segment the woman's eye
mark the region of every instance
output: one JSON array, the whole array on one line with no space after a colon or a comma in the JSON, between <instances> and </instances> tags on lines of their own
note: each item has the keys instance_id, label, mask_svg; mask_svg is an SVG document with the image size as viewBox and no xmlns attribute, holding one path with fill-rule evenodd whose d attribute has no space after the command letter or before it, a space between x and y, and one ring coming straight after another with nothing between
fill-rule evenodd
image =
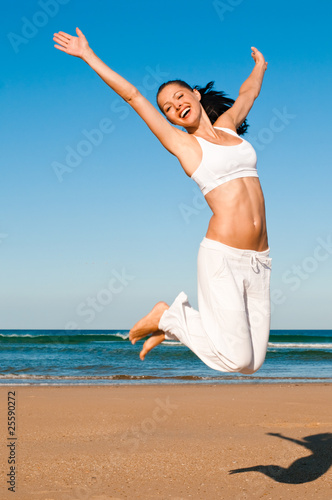
<instances>
[{"instance_id":1,"label":"woman's eye","mask_svg":"<svg viewBox=\"0 0 332 500\"><path fill-rule=\"evenodd\" d=\"M168 112L170 108L169 106L166 110L166 112Z\"/></svg>"},{"instance_id":2,"label":"woman's eye","mask_svg":"<svg viewBox=\"0 0 332 500\"><path fill-rule=\"evenodd\" d=\"M178 99L182 97L183 95L182 94L178 96Z\"/></svg>"}]
</instances>

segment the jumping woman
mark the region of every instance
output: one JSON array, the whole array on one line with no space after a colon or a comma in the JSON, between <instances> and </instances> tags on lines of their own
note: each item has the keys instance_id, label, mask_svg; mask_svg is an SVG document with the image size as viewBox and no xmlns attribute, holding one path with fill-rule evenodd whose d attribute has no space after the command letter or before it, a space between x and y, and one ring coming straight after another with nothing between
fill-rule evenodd
<instances>
[{"instance_id":1,"label":"jumping woman","mask_svg":"<svg viewBox=\"0 0 332 500\"><path fill-rule=\"evenodd\" d=\"M192 308L185 293L181 291L170 306L164 302L158 302L149 313L134 325L130 332L129 338L133 344L140 339L148 337L139 356L143 360L150 350L165 340L178 340L189 348L205 363L213 369L225 372L255 373L265 360L270 328L270 285L271 263L267 235L264 199L256 168L256 154L252 146L239 136L245 132L247 115L259 94L267 64L263 56L255 47L251 47L255 65L250 75L242 85L235 101L225 97L222 92L213 91L210 83L204 88L193 88L181 80L173 80L162 84L157 93L157 102L160 112L130 83L103 63L93 52L82 32L76 27L77 38L61 31L54 35L55 47L60 50L83 60L120 96L137 112L166 149L178 159L185 173L197 183L213 213L206 234L200 245L198 255L198 311Z\"/></svg>"}]
</instances>

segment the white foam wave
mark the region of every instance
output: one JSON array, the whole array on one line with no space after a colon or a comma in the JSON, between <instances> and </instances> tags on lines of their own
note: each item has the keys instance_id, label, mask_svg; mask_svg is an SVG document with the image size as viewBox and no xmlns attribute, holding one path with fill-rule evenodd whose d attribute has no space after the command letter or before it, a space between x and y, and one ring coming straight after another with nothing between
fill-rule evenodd
<instances>
[{"instance_id":1,"label":"white foam wave","mask_svg":"<svg viewBox=\"0 0 332 500\"><path fill-rule=\"evenodd\" d=\"M134 375L112 375L104 376L106 375L95 376L87 375L89 376L62 375L64 376L48 375L44 375L22 374L0 374L0 380L20 380L24 379L29 380L112 380L116 380L120 378L127 379L143 379L150 378L149 376L141 375L140 376Z\"/></svg>"},{"instance_id":2,"label":"white foam wave","mask_svg":"<svg viewBox=\"0 0 332 500\"><path fill-rule=\"evenodd\" d=\"M45 336L43 335L39 335L21 334L0 334L0 337L7 338L11 338L15 337L16 338L27 338L25 337L33 338L41 336Z\"/></svg>"},{"instance_id":3,"label":"white foam wave","mask_svg":"<svg viewBox=\"0 0 332 500\"><path fill-rule=\"evenodd\" d=\"M298 349L296 348L305 349L332 349L332 343L275 343L269 342L267 347L280 348L287 348Z\"/></svg>"},{"instance_id":4,"label":"white foam wave","mask_svg":"<svg viewBox=\"0 0 332 500\"><path fill-rule=\"evenodd\" d=\"M184 345L179 341L166 341L166 340L162 342L162 344L170 346L175 345Z\"/></svg>"},{"instance_id":5,"label":"white foam wave","mask_svg":"<svg viewBox=\"0 0 332 500\"><path fill-rule=\"evenodd\" d=\"M122 334L119 332L118 332L115 334L112 333L111 335L113 336L122 338L123 340L127 340L129 337L129 331L128 334Z\"/></svg>"}]
</instances>

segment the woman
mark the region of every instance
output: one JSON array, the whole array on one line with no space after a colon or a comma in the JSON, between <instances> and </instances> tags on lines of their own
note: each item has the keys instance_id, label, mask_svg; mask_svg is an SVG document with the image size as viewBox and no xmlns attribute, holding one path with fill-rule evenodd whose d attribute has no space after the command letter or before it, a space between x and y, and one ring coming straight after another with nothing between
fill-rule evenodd
<instances>
[{"instance_id":1,"label":"woman","mask_svg":"<svg viewBox=\"0 0 332 500\"><path fill-rule=\"evenodd\" d=\"M187 346L204 362L213 369L226 372L254 373L264 363L270 328L270 298L269 293L271 265L266 228L264 199L256 168L256 155L252 146L237 134L247 128L242 125L260 91L267 64L263 56L256 48L252 47L252 56L255 62L254 70L240 88L238 98L227 105L213 117L216 112L214 105L202 106L204 93L179 80L168 82L160 87L157 97L157 103L163 115L130 83L103 63L93 52L82 32L76 28L77 38L63 32L54 33L55 48L82 59L118 94L133 107L166 149L177 157L186 174L196 181L213 213L206 235L200 245L198 257L198 298L199 312L192 308L185 293L181 292L170 306L164 302L158 302L149 313L131 328L129 337L133 345L138 340L148 336L140 354L141 360L153 348L166 339L177 339ZM186 132L173 126L181 126Z\"/></svg>"}]
</instances>

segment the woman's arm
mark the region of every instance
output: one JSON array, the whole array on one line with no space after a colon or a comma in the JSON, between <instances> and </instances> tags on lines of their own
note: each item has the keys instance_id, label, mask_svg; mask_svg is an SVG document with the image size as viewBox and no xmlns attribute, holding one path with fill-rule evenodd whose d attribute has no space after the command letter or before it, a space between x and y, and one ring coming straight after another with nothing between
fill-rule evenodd
<instances>
[{"instance_id":1,"label":"woman's arm","mask_svg":"<svg viewBox=\"0 0 332 500\"><path fill-rule=\"evenodd\" d=\"M104 82L129 104L141 117L167 150L177 157L183 145L184 137L184 132L172 126L164 117L131 83L107 66L92 50L89 46L87 40L79 28L76 28L77 38L61 31L55 34L53 39L57 44L54 46L58 49L83 60L102 78Z\"/></svg>"},{"instance_id":2,"label":"woman's arm","mask_svg":"<svg viewBox=\"0 0 332 500\"><path fill-rule=\"evenodd\" d=\"M245 81L240 88L238 97L231 108L221 115L214 124L216 126L225 126L226 121L228 126L236 130L243 122L247 116L255 100L258 96L260 92L264 75L268 64L265 60L263 55L254 47L252 47L252 56L255 62L255 66L249 77ZM233 124L233 127L229 126Z\"/></svg>"}]
</instances>

